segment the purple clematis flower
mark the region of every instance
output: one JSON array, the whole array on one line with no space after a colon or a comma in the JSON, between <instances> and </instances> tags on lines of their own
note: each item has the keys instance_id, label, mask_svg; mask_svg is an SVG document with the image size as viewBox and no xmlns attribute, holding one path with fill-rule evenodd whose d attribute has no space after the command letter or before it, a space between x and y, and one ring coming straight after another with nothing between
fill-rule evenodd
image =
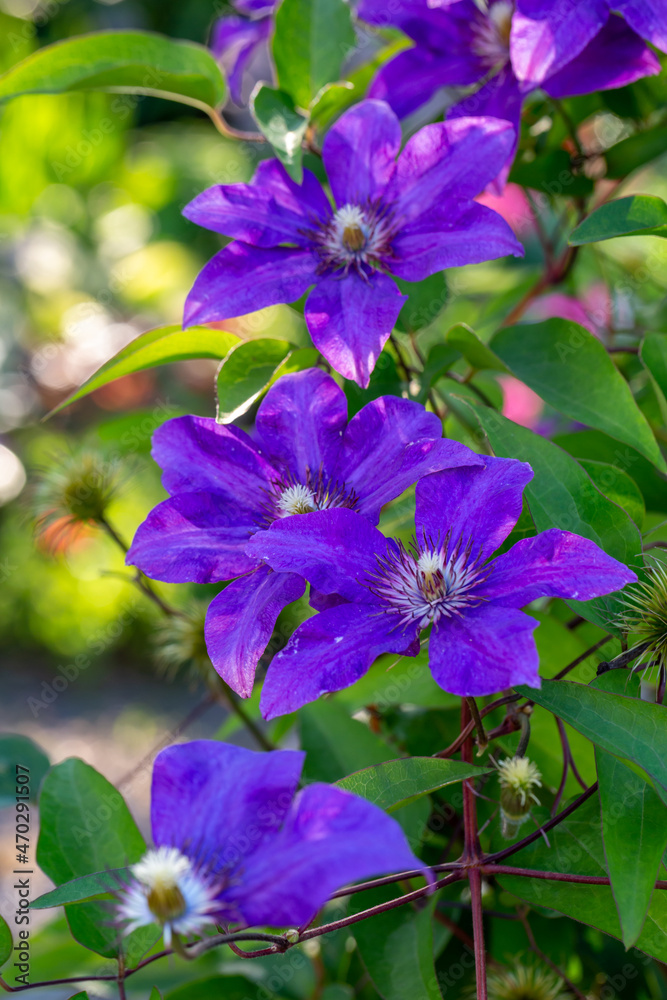
<instances>
[{"instance_id":1,"label":"purple clematis flower","mask_svg":"<svg viewBox=\"0 0 667 1000\"><path fill-rule=\"evenodd\" d=\"M174 935L192 936L216 923L235 924L239 928L262 925L289 927L308 924L334 891L357 880L387 873L420 870L428 877L428 870L412 853L398 823L373 804L346 791L323 784L312 784L297 793L305 753L290 750L258 753L216 741L202 740L166 748L155 759L152 782L151 821L154 847L132 868L133 880L118 893L117 917L128 933L141 926L161 923L167 947Z\"/></svg>"},{"instance_id":2,"label":"purple clematis flower","mask_svg":"<svg viewBox=\"0 0 667 1000\"><path fill-rule=\"evenodd\" d=\"M210 47L226 76L232 100L237 104L243 104L243 85L245 73L254 56L266 46L272 29L272 15L276 5L276 0L231 0L232 5L242 16L231 15L220 18L213 25L211 36Z\"/></svg>"},{"instance_id":3,"label":"purple clematis flower","mask_svg":"<svg viewBox=\"0 0 667 1000\"><path fill-rule=\"evenodd\" d=\"M343 115L328 132L323 147L323 158L336 206L334 210L315 176L306 169L302 186L295 185L277 159L260 163L251 184L219 185L204 191L183 212L193 222L235 239L204 267L186 301L185 326L232 318L276 303L293 302L314 285L305 305L305 319L315 345L338 372L365 387L405 299L390 275L414 282L445 268L524 253L511 229L499 215L473 200L497 174L497 163L507 159L515 139L509 124L484 117L427 125L410 139L399 157L401 130L397 117L384 102L363 101Z\"/></svg>"},{"instance_id":4,"label":"purple clematis flower","mask_svg":"<svg viewBox=\"0 0 667 1000\"><path fill-rule=\"evenodd\" d=\"M344 507L377 524L382 506L402 493L422 476L445 468L482 464L482 459L457 441L443 440L441 422L418 403L390 396L370 402L348 422L346 397L333 379L318 368L283 376L268 392L257 413L254 440L241 430L202 417L186 416L167 421L153 435L153 456L163 470L163 484L171 496L154 508L137 532L126 560L153 578L169 582L215 582L240 577L213 599L206 618L206 641L212 662L225 681L242 697L251 695L256 666L270 639L280 610L303 595L306 583L298 574L270 572L257 555L246 553L247 540L277 520L311 511Z\"/></svg>"},{"instance_id":5,"label":"purple clematis flower","mask_svg":"<svg viewBox=\"0 0 667 1000\"><path fill-rule=\"evenodd\" d=\"M383 0L360 0L358 15L371 24L397 26L416 43L382 66L371 85L369 96L386 100L401 118L427 102L440 87L483 83L481 88L448 111L448 120L463 116L491 116L512 122L518 139L521 104L526 94L539 86L556 99L627 85L640 77L660 72L660 63L641 38L645 38L667 51L667 18L660 0L580 0L572 5L553 0L489 0L484 11L472 0L438 4L428 0L399 0L389 8ZM625 14L625 20L611 13L612 8Z\"/></svg>"},{"instance_id":6,"label":"purple clematis flower","mask_svg":"<svg viewBox=\"0 0 667 1000\"><path fill-rule=\"evenodd\" d=\"M461 696L485 695L522 683L539 688L539 659L532 633L539 622L519 610L540 596L571 598L584 601L612 592L637 579L635 574L587 539L555 528L521 541L489 563L489 557L509 535L522 510L522 491L533 475L530 465L509 459L484 458L484 467L452 470L421 478L416 487L416 539L410 548L383 536L377 529L349 510L327 511L277 523L250 541L248 549L280 572L300 572L323 594L336 595L326 610L302 624L269 667L262 694L261 706L265 719L288 713L328 692L337 691L354 683L381 653L417 655L422 631L430 626L429 665L435 681L445 690Z\"/></svg>"}]
</instances>

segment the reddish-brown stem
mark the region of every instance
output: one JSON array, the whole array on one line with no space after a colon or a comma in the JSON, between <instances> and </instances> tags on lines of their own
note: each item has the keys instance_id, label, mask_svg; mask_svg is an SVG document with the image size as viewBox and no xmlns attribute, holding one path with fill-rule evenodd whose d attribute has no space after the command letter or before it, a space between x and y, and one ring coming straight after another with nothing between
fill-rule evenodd
<instances>
[{"instance_id":1,"label":"reddish-brown stem","mask_svg":"<svg viewBox=\"0 0 667 1000\"><path fill-rule=\"evenodd\" d=\"M579 875L574 873L545 871L533 869L516 868L511 866L485 863L478 869L485 874L494 875L502 874L514 876L579 884L600 885L610 885L610 880L608 876ZM659 890L667 889L667 880L657 880L654 887Z\"/></svg>"},{"instance_id":2,"label":"reddish-brown stem","mask_svg":"<svg viewBox=\"0 0 667 1000\"><path fill-rule=\"evenodd\" d=\"M585 651L580 656L576 658L553 677L553 680L560 680L584 661L591 655L611 640L614 636L607 635Z\"/></svg>"},{"instance_id":3,"label":"reddish-brown stem","mask_svg":"<svg viewBox=\"0 0 667 1000\"><path fill-rule=\"evenodd\" d=\"M470 868L468 874L472 909L476 986L478 1000L488 1000L482 904L482 878L480 868ZM469 864L478 862L481 856L478 834L476 806L473 779L468 779L463 782L464 851L462 860ZM468 700L463 698L461 709L461 730L467 729L470 719L470 706ZM472 763L473 748L472 740L469 735L462 747L461 757L464 762Z\"/></svg>"},{"instance_id":4,"label":"reddish-brown stem","mask_svg":"<svg viewBox=\"0 0 667 1000\"><path fill-rule=\"evenodd\" d=\"M538 946L527 918L526 911L519 916L530 945L535 954L557 974L571 992L580 1000L587 1000L586 996L573 984L565 974Z\"/></svg>"}]
</instances>

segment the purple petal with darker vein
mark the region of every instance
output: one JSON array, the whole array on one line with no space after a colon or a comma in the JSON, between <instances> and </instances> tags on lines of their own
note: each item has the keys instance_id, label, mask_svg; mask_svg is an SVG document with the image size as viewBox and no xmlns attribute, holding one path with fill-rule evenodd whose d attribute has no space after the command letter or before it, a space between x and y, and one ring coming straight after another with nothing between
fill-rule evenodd
<instances>
[{"instance_id":1,"label":"purple petal with darker vein","mask_svg":"<svg viewBox=\"0 0 667 1000\"><path fill-rule=\"evenodd\" d=\"M205 491L219 494L245 508L251 516L259 516L272 481L277 473L259 452L249 436L239 429L229 425L220 425L212 418L184 416L167 421L157 429L152 438L152 457L163 470L162 482L165 489L172 494L186 492Z\"/></svg>"},{"instance_id":2,"label":"purple petal with darker vein","mask_svg":"<svg viewBox=\"0 0 667 1000\"><path fill-rule=\"evenodd\" d=\"M660 72L660 62L639 36L618 17L611 15L606 25L581 53L561 70L544 81L543 87L550 96L557 98L568 97L625 86L640 78Z\"/></svg>"},{"instance_id":3,"label":"purple petal with darker vein","mask_svg":"<svg viewBox=\"0 0 667 1000\"><path fill-rule=\"evenodd\" d=\"M233 897L247 925L306 926L335 890L357 881L377 875L425 868L422 863L414 856L398 823L374 804L341 789L322 784L313 784L298 793L278 835L249 858Z\"/></svg>"},{"instance_id":4,"label":"purple petal with darker vein","mask_svg":"<svg viewBox=\"0 0 667 1000\"><path fill-rule=\"evenodd\" d=\"M509 122L480 117L476 118L461 118L425 126L408 141L398 160L395 173L385 195L387 202L393 201L397 220L404 226L429 210L443 198L455 202L477 196L497 174L499 164L504 163L511 151L514 141L514 131Z\"/></svg>"},{"instance_id":5,"label":"purple petal with darker vein","mask_svg":"<svg viewBox=\"0 0 667 1000\"><path fill-rule=\"evenodd\" d=\"M492 117L510 122L514 130L514 141L507 158L497 176L489 186L492 193L501 195L516 152L520 133L521 112L524 97L509 64L494 77L482 86L479 90L465 98L446 112L448 120L476 115Z\"/></svg>"},{"instance_id":6,"label":"purple petal with darker vein","mask_svg":"<svg viewBox=\"0 0 667 1000\"><path fill-rule=\"evenodd\" d=\"M376 658L384 652L412 655L409 651L418 633L417 624L401 628L399 615L386 613L375 604L342 604L307 619L295 632L284 649L270 662L259 705L263 716L267 720L292 712L326 694L348 687L366 673Z\"/></svg>"},{"instance_id":7,"label":"purple petal with darker vein","mask_svg":"<svg viewBox=\"0 0 667 1000\"><path fill-rule=\"evenodd\" d=\"M231 0L232 6L238 11L243 14L256 17L272 13L276 6L278 0Z\"/></svg>"},{"instance_id":8,"label":"purple petal with darker vein","mask_svg":"<svg viewBox=\"0 0 667 1000\"><path fill-rule=\"evenodd\" d=\"M127 564L136 566L150 578L172 583L190 582L203 583L219 582L251 571L258 563L245 554L245 545L257 526L248 510L215 494L199 492L195 493L181 493L158 504L139 527L126 557Z\"/></svg>"},{"instance_id":9,"label":"purple petal with darker vein","mask_svg":"<svg viewBox=\"0 0 667 1000\"><path fill-rule=\"evenodd\" d=\"M565 4L551 0L517 0L517 9L512 19L510 42L511 61L515 74L521 83L538 86L549 76L557 72L581 52L605 24L609 11L608 0L581 0L577 3Z\"/></svg>"},{"instance_id":10,"label":"purple petal with darker vein","mask_svg":"<svg viewBox=\"0 0 667 1000\"><path fill-rule=\"evenodd\" d=\"M352 418L345 432L337 471L338 478L357 493L359 501L356 509L373 523L378 522L382 506L399 495L422 476L446 468L465 465L483 465L482 460L466 447L456 442L442 439L442 426L435 414L427 412L419 403L394 397L382 397L369 403Z\"/></svg>"},{"instance_id":11,"label":"purple petal with darker vein","mask_svg":"<svg viewBox=\"0 0 667 1000\"><path fill-rule=\"evenodd\" d=\"M283 247L271 248L257 248L236 240L218 252L200 272L186 300L184 315L184 327L223 320L253 312L271 305L296 301L315 282L318 260L315 255L308 251Z\"/></svg>"},{"instance_id":12,"label":"purple petal with darker vein","mask_svg":"<svg viewBox=\"0 0 667 1000\"><path fill-rule=\"evenodd\" d=\"M302 372L283 375L270 389L259 408L256 419L257 443L262 450L279 467L285 467L298 481L305 482L309 471L315 477L320 469L327 476L332 475L341 446L341 438L347 422L347 401L343 392L331 377L319 369L310 369Z\"/></svg>"},{"instance_id":13,"label":"purple petal with darker vein","mask_svg":"<svg viewBox=\"0 0 667 1000\"><path fill-rule=\"evenodd\" d=\"M280 828L296 791L305 756L302 752L290 750L259 753L213 740L201 740L168 747L160 752L155 761L152 780L151 817L153 840L156 845L175 846L201 864L209 865L214 872L228 866L234 868L245 855L255 850Z\"/></svg>"},{"instance_id":14,"label":"purple petal with darker vein","mask_svg":"<svg viewBox=\"0 0 667 1000\"><path fill-rule=\"evenodd\" d=\"M539 687L539 658L532 634L539 622L520 611L491 604L482 604L458 616L441 619L431 636L429 646L429 667L436 683L447 692L461 696L481 696L495 693L518 684L527 684L535 689Z\"/></svg>"},{"instance_id":15,"label":"purple petal with darker vein","mask_svg":"<svg viewBox=\"0 0 667 1000\"><path fill-rule=\"evenodd\" d=\"M521 513L523 489L533 476L532 468L527 464L511 459L483 457L485 467L454 469L428 476L418 482L416 489L416 524L418 536L442 540L450 530L452 546L461 538L465 544L472 539L474 557L488 558L510 533Z\"/></svg>"},{"instance_id":16,"label":"purple petal with darker vein","mask_svg":"<svg viewBox=\"0 0 667 1000\"><path fill-rule=\"evenodd\" d=\"M393 173L395 160L401 146L401 129L397 117L385 102L373 100L364 100L342 115L326 135L322 151L323 159L336 204L341 207L347 204L363 204L375 202L382 194Z\"/></svg>"},{"instance_id":17,"label":"purple petal with darker vein","mask_svg":"<svg viewBox=\"0 0 667 1000\"><path fill-rule=\"evenodd\" d=\"M195 224L257 247L275 247L282 243L293 243L301 247L309 246L309 238L304 234L316 221L323 221L331 215L331 208L319 182L309 170L304 171L303 184L298 186L289 178L279 161L272 159L260 163L251 182L228 185L216 185L205 190L185 207L182 214Z\"/></svg>"},{"instance_id":18,"label":"purple petal with darker vein","mask_svg":"<svg viewBox=\"0 0 667 1000\"><path fill-rule=\"evenodd\" d=\"M623 15L631 28L644 38L661 50L667 53L667 15L665 9L664 0L613 0L612 7Z\"/></svg>"},{"instance_id":19,"label":"purple petal with darker vein","mask_svg":"<svg viewBox=\"0 0 667 1000\"><path fill-rule=\"evenodd\" d=\"M471 201L456 202L448 200L409 223L394 240L393 247L396 259L392 261L392 270L397 276L409 281L419 281L436 272L446 268L495 259L510 255L520 257L524 255L524 249L508 224L498 213L487 207Z\"/></svg>"},{"instance_id":20,"label":"purple petal with darker vein","mask_svg":"<svg viewBox=\"0 0 667 1000\"><path fill-rule=\"evenodd\" d=\"M314 345L340 374L364 387L368 386L375 363L385 344L406 298L389 277L375 270L365 280L353 270L346 275L326 276L311 293L307 301L304 314Z\"/></svg>"},{"instance_id":21,"label":"purple petal with darker vein","mask_svg":"<svg viewBox=\"0 0 667 1000\"><path fill-rule=\"evenodd\" d=\"M212 52L226 76L232 100L237 104L241 104L243 100L243 82L244 74L254 55L267 41L271 31L272 22L270 18L262 18L255 20L248 20L241 17L230 16L219 19L213 26L211 41Z\"/></svg>"},{"instance_id":22,"label":"purple petal with darker vein","mask_svg":"<svg viewBox=\"0 0 667 1000\"><path fill-rule=\"evenodd\" d=\"M248 541L247 554L252 558L263 560L276 571L299 573L324 594L337 594L350 601L371 602L375 600L366 586L360 582L376 572L376 557L386 555L388 540L362 516L346 508L333 509L295 515L274 522L268 530L259 532Z\"/></svg>"},{"instance_id":23,"label":"purple petal with darker vein","mask_svg":"<svg viewBox=\"0 0 667 1000\"><path fill-rule=\"evenodd\" d=\"M449 10L440 10L421 0L399 0L390 4L383 0L362 0L357 7L357 17L379 27L397 27L423 48L438 54L456 59L466 52L472 60L472 25L479 14L479 9L473 0L457 0Z\"/></svg>"},{"instance_id":24,"label":"purple petal with darker vein","mask_svg":"<svg viewBox=\"0 0 667 1000\"><path fill-rule=\"evenodd\" d=\"M369 92L369 97L387 102L399 118L407 116L431 99L439 89L453 84L460 85L475 83L484 75L484 69L472 54L462 54L447 57L418 46L402 52L381 66L373 79Z\"/></svg>"},{"instance_id":25,"label":"purple petal with darker vein","mask_svg":"<svg viewBox=\"0 0 667 1000\"><path fill-rule=\"evenodd\" d=\"M290 573L275 573L262 566L253 573L232 583L214 598L208 609L205 625L205 634L208 653L216 670L229 686L242 697L249 697L252 691L256 667L272 636L276 621L283 608L301 597L306 589L304 580Z\"/></svg>"},{"instance_id":26,"label":"purple petal with darker vein","mask_svg":"<svg viewBox=\"0 0 667 1000\"><path fill-rule=\"evenodd\" d=\"M513 547L493 561L491 574L478 590L480 596L508 607L520 608L540 597L555 597L587 601L620 589L627 584L636 581L637 577L633 571L607 554L591 540L557 529L550 529L534 537L519 540Z\"/></svg>"}]
</instances>

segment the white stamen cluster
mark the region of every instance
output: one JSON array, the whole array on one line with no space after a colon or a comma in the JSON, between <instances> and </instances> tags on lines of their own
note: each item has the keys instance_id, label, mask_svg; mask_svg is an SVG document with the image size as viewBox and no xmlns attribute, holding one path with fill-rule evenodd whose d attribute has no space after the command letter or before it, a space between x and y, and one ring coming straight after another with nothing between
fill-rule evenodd
<instances>
[{"instance_id":1,"label":"white stamen cluster","mask_svg":"<svg viewBox=\"0 0 667 1000\"><path fill-rule=\"evenodd\" d=\"M484 599L474 594L475 589L486 577L488 571L472 557L472 543L464 546L461 540L451 549L448 535L443 545L436 546L425 541L423 549L415 545L409 549L399 543L397 549L384 559L380 560L378 573L368 587L388 605L388 610L398 611L401 616L401 624L418 623L420 628L426 628L430 623L437 624L440 618L461 615L466 609L478 605Z\"/></svg>"},{"instance_id":2,"label":"white stamen cluster","mask_svg":"<svg viewBox=\"0 0 667 1000\"><path fill-rule=\"evenodd\" d=\"M473 35L472 48L475 54L490 68L507 62L509 58L509 50L511 23L514 10L514 3L507 0L499 0L489 6L488 12L479 14L473 26Z\"/></svg>"},{"instance_id":3,"label":"white stamen cluster","mask_svg":"<svg viewBox=\"0 0 667 1000\"><path fill-rule=\"evenodd\" d=\"M540 803L532 788L541 787L541 774L536 764L527 757L522 756L504 759L498 763L499 780L502 788L510 790L520 801L524 807L530 798L536 803Z\"/></svg>"},{"instance_id":4,"label":"white stamen cluster","mask_svg":"<svg viewBox=\"0 0 667 1000\"><path fill-rule=\"evenodd\" d=\"M198 933L206 926L216 922L213 914L220 906L215 900L216 890L211 881L195 870L187 857L174 847L161 846L148 852L131 870L135 880L120 891L117 912L118 919L126 923L125 933L130 933L139 927L158 923L162 925L165 945L169 947L174 933L186 936Z\"/></svg>"},{"instance_id":5,"label":"white stamen cluster","mask_svg":"<svg viewBox=\"0 0 667 1000\"><path fill-rule=\"evenodd\" d=\"M287 487L280 495L277 500L276 505L281 516L286 516L311 512L316 509L316 499L314 493L306 486L302 484L296 484Z\"/></svg>"},{"instance_id":6,"label":"white stamen cluster","mask_svg":"<svg viewBox=\"0 0 667 1000\"><path fill-rule=\"evenodd\" d=\"M390 219L380 214L373 208L363 208L357 205L347 204L336 211L330 222L314 235L324 268L344 268L347 272L352 266L361 271L363 265L374 265L382 263L384 258L391 255L391 240L393 233Z\"/></svg>"},{"instance_id":7,"label":"white stamen cluster","mask_svg":"<svg viewBox=\"0 0 667 1000\"><path fill-rule=\"evenodd\" d=\"M274 481L263 508L263 526L284 517L335 508L345 508L356 510L358 505L358 497L355 491L347 488L344 483L327 480L321 471L314 476L308 470L305 483L296 481L289 475Z\"/></svg>"}]
</instances>

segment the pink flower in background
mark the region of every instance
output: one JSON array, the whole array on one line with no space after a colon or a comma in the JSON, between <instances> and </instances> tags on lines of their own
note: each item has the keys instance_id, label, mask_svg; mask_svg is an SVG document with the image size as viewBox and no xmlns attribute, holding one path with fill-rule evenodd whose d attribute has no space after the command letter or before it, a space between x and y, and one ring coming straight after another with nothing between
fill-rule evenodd
<instances>
[{"instance_id":1,"label":"pink flower in background","mask_svg":"<svg viewBox=\"0 0 667 1000\"><path fill-rule=\"evenodd\" d=\"M500 375L498 379L503 392L503 399L502 414L513 422L534 430L536 429L540 420L544 406L542 399L530 388L511 375Z\"/></svg>"}]
</instances>

